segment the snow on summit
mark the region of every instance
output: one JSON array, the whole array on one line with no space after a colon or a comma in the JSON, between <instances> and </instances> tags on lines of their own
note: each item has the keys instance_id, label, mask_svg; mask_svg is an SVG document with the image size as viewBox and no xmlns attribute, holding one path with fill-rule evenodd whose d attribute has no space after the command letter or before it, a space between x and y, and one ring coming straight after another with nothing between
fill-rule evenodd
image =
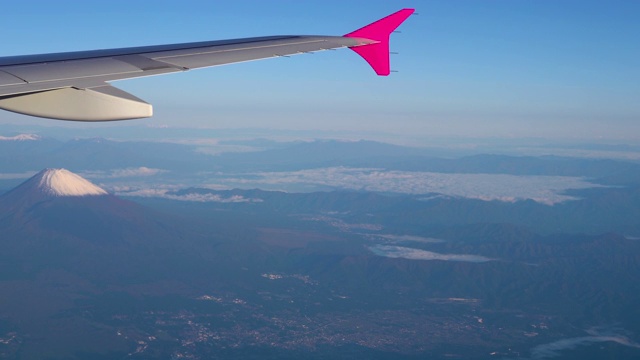
<instances>
[{"instance_id":1,"label":"snow on summit","mask_svg":"<svg viewBox=\"0 0 640 360\"><path fill-rule=\"evenodd\" d=\"M85 196L108 195L106 191L80 176L65 169L45 169L27 181L25 185L29 183L30 186L48 195L55 196Z\"/></svg>"},{"instance_id":2,"label":"snow on summit","mask_svg":"<svg viewBox=\"0 0 640 360\"><path fill-rule=\"evenodd\" d=\"M37 135L33 134L21 134L14 136L10 137L0 136L0 141L36 141L41 139L41 137Z\"/></svg>"}]
</instances>

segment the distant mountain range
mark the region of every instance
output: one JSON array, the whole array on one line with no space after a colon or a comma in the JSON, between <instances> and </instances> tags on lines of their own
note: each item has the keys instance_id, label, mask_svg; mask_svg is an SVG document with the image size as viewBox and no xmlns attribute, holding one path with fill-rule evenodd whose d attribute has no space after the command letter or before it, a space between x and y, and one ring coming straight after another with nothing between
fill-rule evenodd
<instances>
[{"instance_id":1,"label":"distant mountain range","mask_svg":"<svg viewBox=\"0 0 640 360\"><path fill-rule=\"evenodd\" d=\"M478 155L455 158L440 158L432 156L427 150L393 145L370 141L346 141L324 140L283 144L256 151L235 153L229 152L211 156L199 151L199 145L184 145L154 142L119 142L102 139L79 139L63 142L47 138L37 138L31 141L0 141L0 167L3 173L21 173L49 167L59 167L79 171L107 170L140 167L156 168L169 171L173 176L202 172L243 173L265 171L289 171L337 166L375 168L389 170L524 175L548 175L586 177L602 184L627 185L640 183L640 163L627 161L556 157L531 157L496 155Z\"/></svg>"},{"instance_id":2,"label":"distant mountain range","mask_svg":"<svg viewBox=\"0 0 640 360\"><path fill-rule=\"evenodd\" d=\"M63 142L48 138L43 138L36 141L0 141L0 166L3 172L20 172L38 170L42 168L66 168L74 171L83 170L95 170L116 169L141 166L168 168L180 171L197 169L211 162L211 157L194 151L194 147L183 145L159 143L131 142L117 142L99 138L89 139L77 139Z\"/></svg>"}]
</instances>

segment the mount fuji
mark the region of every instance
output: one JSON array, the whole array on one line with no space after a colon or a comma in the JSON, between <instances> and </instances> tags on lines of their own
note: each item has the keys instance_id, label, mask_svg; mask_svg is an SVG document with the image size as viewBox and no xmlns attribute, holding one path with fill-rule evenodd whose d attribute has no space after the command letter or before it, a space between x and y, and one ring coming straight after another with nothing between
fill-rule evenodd
<instances>
[{"instance_id":1,"label":"mount fuji","mask_svg":"<svg viewBox=\"0 0 640 360\"><path fill-rule=\"evenodd\" d=\"M125 241L131 241L148 232L157 233L162 226L165 219L159 214L137 203L119 198L78 175L65 169L44 169L15 188L0 196L0 227L11 228L32 233L56 233L96 243L112 244Z\"/></svg>"},{"instance_id":2,"label":"mount fuji","mask_svg":"<svg viewBox=\"0 0 640 360\"><path fill-rule=\"evenodd\" d=\"M189 227L188 219L176 218L131 201L119 198L76 174L64 169L45 169L0 197L0 342L10 338L9 342L0 343L0 359L39 359L53 353L52 358L78 359L123 358L135 349L126 336L115 335L119 328L112 325L102 325L84 314L87 307L100 312L117 310L119 305L112 306L112 296L130 298L140 291L156 294L192 294L192 278L207 279L207 263L201 260L201 253L212 254L211 236L200 235Z\"/></svg>"},{"instance_id":3,"label":"mount fuji","mask_svg":"<svg viewBox=\"0 0 640 360\"><path fill-rule=\"evenodd\" d=\"M30 197L36 195L44 197L89 196L97 196L109 194L105 190L76 174L64 169L44 169L23 183L12 191L16 197Z\"/></svg>"},{"instance_id":4,"label":"mount fuji","mask_svg":"<svg viewBox=\"0 0 640 360\"><path fill-rule=\"evenodd\" d=\"M208 246L208 240L191 227L192 221L188 218L163 213L129 200L119 198L78 175L63 169L45 169L12 190L0 196L0 280L5 265L12 269L29 269L24 276L46 269L57 268L87 277L94 283L127 283L131 281L144 281L170 275L178 268L191 268L195 257Z\"/></svg>"}]
</instances>

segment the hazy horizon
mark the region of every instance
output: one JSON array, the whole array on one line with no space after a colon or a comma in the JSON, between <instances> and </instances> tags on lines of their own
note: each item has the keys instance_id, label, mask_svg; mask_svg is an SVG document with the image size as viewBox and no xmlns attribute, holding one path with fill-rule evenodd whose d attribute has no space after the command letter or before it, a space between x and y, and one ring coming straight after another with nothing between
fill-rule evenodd
<instances>
[{"instance_id":1,"label":"hazy horizon","mask_svg":"<svg viewBox=\"0 0 640 360\"><path fill-rule=\"evenodd\" d=\"M374 132L409 137L474 137L576 139L605 139L637 141L640 135L640 106L636 98L640 90L640 71L636 65L640 49L634 35L640 33L640 25L635 18L640 6L637 2L563 1L430 1L408 0L400 3L379 0L350 2L322 1L256 3L251 1L205 3L187 0L178 8L163 0L151 8L143 2L124 2L92 3L71 0L60 4L38 3L38 7L14 2L2 8L7 17L1 28L12 35L5 38L0 56L172 43L277 34L343 34L405 7L415 7L419 15L410 17L391 39L392 68L400 71L384 78L376 76L362 59L346 49L315 54L230 65L180 74L114 82L118 86L155 105L154 118L132 122L147 126L210 128L270 128L273 132L288 131ZM76 124L52 125L52 121L1 112L1 123L80 127ZM89 125L97 135L110 127L128 126L127 123ZM28 31L14 31L24 27L21 19L31 19Z\"/></svg>"}]
</instances>

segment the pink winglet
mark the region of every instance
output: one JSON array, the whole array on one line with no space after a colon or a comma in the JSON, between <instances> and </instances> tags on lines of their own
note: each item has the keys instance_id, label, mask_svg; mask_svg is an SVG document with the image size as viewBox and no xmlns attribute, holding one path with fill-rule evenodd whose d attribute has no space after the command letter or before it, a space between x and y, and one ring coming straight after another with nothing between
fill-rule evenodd
<instances>
[{"instance_id":1,"label":"pink winglet","mask_svg":"<svg viewBox=\"0 0 640 360\"><path fill-rule=\"evenodd\" d=\"M390 34L414 12L414 9L403 9L399 11L379 20L348 34L343 37L356 38L362 38L376 41L375 43L351 47L349 47L367 61L378 75L385 76L390 75L389 42Z\"/></svg>"}]
</instances>

